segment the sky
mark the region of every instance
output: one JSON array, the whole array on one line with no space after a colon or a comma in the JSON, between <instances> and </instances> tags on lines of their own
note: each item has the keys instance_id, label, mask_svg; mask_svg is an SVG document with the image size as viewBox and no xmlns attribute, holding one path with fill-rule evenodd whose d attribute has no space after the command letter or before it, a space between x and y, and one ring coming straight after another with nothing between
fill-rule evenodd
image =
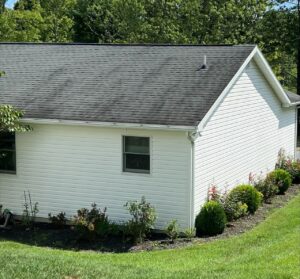
<instances>
[{"instance_id":1,"label":"sky","mask_svg":"<svg viewBox=\"0 0 300 279\"><path fill-rule=\"evenodd\" d=\"M14 3L18 0L8 0L6 4L7 7L12 8L13 8Z\"/></svg>"}]
</instances>

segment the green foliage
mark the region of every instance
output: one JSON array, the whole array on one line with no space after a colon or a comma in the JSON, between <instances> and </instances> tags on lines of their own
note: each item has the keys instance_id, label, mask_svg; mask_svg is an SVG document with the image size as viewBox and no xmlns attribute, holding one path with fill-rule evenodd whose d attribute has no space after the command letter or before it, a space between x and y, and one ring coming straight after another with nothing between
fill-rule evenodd
<instances>
[{"instance_id":1,"label":"green foliage","mask_svg":"<svg viewBox=\"0 0 300 279\"><path fill-rule=\"evenodd\" d=\"M195 225L196 229L196 233L198 236L203 235L208 235L210 236L220 234L224 231L225 227L227 221L225 212L221 204L215 201L209 201L204 204L196 218Z\"/></svg>"},{"instance_id":2,"label":"green foliage","mask_svg":"<svg viewBox=\"0 0 300 279\"><path fill-rule=\"evenodd\" d=\"M0 132L7 132L5 131L12 132L23 132L31 130L30 126L26 125L23 125L20 121L24 114L21 110L17 109L10 105L0 105Z\"/></svg>"},{"instance_id":3,"label":"green foliage","mask_svg":"<svg viewBox=\"0 0 300 279\"><path fill-rule=\"evenodd\" d=\"M189 240L190 240L196 236L196 228L189 228L184 231L184 236Z\"/></svg>"},{"instance_id":4,"label":"green foliage","mask_svg":"<svg viewBox=\"0 0 300 279\"><path fill-rule=\"evenodd\" d=\"M267 178L265 179L261 179L254 183L254 187L261 193L262 193L264 202L269 203L271 202L271 198L275 196L278 192L279 191L278 186L274 184L272 179Z\"/></svg>"},{"instance_id":5,"label":"green foliage","mask_svg":"<svg viewBox=\"0 0 300 279\"><path fill-rule=\"evenodd\" d=\"M60 212L60 213L56 215L52 215L50 212L48 215L49 221L56 227L62 228L63 227L66 225L67 221L65 212Z\"/></svg>"},{"instance_id":6,"label":"green foliage","mask_svg":"<svg viewBox=\"0 0 300 279\"><path fill-rule=\"evenodd\" d=\"M179 226L177 220L172 220L167 226L165 229L165 231L168 236L173 243L178 237L179 235Z\"/></svg>"},{"instance_id":7,"label":"green foliage","mask_svg":"<svg viewBox=\"0 0 300 279\"><path fill-rule=\"evenodd\" d=\"M102 210L97 208L97 204L93 203L90 210L86 208L83 208L77 211L77 215L75 216L73 221L75 229L79 234L79 238L82 239L93 240L97 237L104 238L108 236L110 229L110 224L108 218L106 214L106 207Z\"/></svg>"},{"instance_id":8,"label":"green foliage","mask_svg":"<svg viewBox=\"0 0 300 279\"><path fill-rule=\"evenodd\" d=\"M278 160L276 165L276 169L282 169L286 171L290 174L292 178L292 182L296 184L300 183L300 161L298 160L293 160L293 159L286 156L284 149L281 149L278 154Z\"/></svg>"},{"instance_id":9,"label":"green foliage","mask_svg":"<svg viewBox=\"0 0 300 279\"><path fill-rule=\"evenodd\" d=\"M272 183L277 186L279 190L278 191L279 194L284 194L289 187L291 186L292 182L292 178L290 174L286 171L282 169L277 169L268 174L267 179Z\"/></svg>"},{"instance_id":10,"label":"green foliage","mask_svg":"<svg viewBox=\"0 0 300 279\"><path fill-rule=\"evenodd\" d=\"M38 202L33 203L31 196L30 191L24 191L24 205L23 203L24 208L22 216L22 224L26 227L33 227L35 222L36 216L39 211L38 206Z\"/></svg>"},{"instance_id":11,"label":"green foliage","mask_svg":"<svg viewBox=\"0 0 300 279\"><path fill-rule=\"evenodd\" d=\"M144 239L153 227L156 220L156 215L154 207L150 203L146 202L145 197L142 197L140 202L135 201L129 202L124 205L128 210L132 218L126 224L125 229L125 233L131 237L135 242L143 242Z\"/></svg>"},{"instance_id":12,"label":"green foliage","mask_svg":"<svg viewBox=\"0 0 300 279\"><path fill-rule=\"evenodd\" d=\"M247 204L240 201L238 201L237 197L233 195L231 196L227 196L223 205L228 221L230 221L235 220L248 214L248 208Z\"/></svg>"},{"instance_id":13,"label":"green foliage","mask_svg":"<svg viewBox=\"0 0 300 279\"><path fill-rule=\"evenodd\" d=\"M246 204L248 208L248 212L249 212L253 214L258 208L262 201L262 194L256 190L253 186L249 185L239 185L229 192L228 196L225 198L232 202L236 203L240 202L242 207L245 203Z\"/></svg>"}]
</instances>

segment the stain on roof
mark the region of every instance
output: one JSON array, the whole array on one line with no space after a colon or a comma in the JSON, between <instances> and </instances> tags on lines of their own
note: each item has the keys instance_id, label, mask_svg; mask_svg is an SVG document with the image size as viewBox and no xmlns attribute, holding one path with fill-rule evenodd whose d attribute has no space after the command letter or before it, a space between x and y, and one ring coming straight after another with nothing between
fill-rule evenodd
<instances>
[{"instance_id":1,"label":"stain on roof","mask_svg":"<svg viewBox=\"0 0 300 279\"><path fill-rule=\"evenodd\" d=\"M255 45L234 46L230 45L210 46L168 45L117 45L83 44L60 44L0 43L0 69L6 73L4 77L0 78L0 96L2 104L11 104L25 111L25 117L30 118L72 120L128 123L194 126L198 124L236 73L253 49ZM206 55L207 69L201 69L204 59Z\"/></svg>"}]
</instances>

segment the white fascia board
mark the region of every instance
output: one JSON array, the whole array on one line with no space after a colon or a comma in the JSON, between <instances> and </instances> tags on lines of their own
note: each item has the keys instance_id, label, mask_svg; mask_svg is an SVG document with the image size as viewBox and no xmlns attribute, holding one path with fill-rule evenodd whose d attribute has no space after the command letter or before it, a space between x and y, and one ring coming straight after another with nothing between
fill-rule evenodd
<instances>
[{"instance_id":1,"label":"white fascia board","mask_svg":"<svg viewBox=\"0 0 300 279\"><path fill-rule=\"evenodd\" d=\"M289 99L285 91L273 72L269 64L259 49L257 47L257 52L254 58L255 61L265 77L266 78L281 102L284 107L290 107L292 104Z\"/></svg>"},{"instance_id":2,"label":"white fascia board","mask_svg":"<svg viewBox=\"0 0 300 279\"><path fill-rule=\"evenodd\" d=\"M195 131L197 127L193 126L168 125L148 124L123 123L111 122L84 121L70 120L49 119L31 118L24 118L20 121L25 124L41 124L64 125L79 126L102 127L113 128L136 129L145 129L158 130L181 131Z\"/></svg>"},{"instance_id":3,"label":"white fascia board","mask_svg":"<svg viewBox=\"0 0 300 279\"><path fill-rule=\"evenodd\" d=\"M291 103L283 88L277 79L268 63L261 52L256 46L244 62L232 79L225 88L213 105L209 110L205 116L201 121L198 126L198 132L201 133L209 120L217 108L229 92L232 87L236 82L240 76L244 71L252 59L254 59L260 69L270 84L284 107L289 107L297 103Z\"/></svg>"}]
</instances>

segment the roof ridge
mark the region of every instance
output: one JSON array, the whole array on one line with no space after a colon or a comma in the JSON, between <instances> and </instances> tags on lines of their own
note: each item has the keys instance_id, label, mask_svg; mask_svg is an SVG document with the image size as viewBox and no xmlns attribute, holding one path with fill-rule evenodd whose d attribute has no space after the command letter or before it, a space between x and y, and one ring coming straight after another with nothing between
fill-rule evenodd
<instances>
[{"instance_id":1,"label":"roof ridge","mask_svg":"<svg viewBox=\"0 0 300 279\"><path fill-rule=\"evenodd\" d=\"M61 43L41 42L0 42L0 45L51 45L56 46L54 45L65 46L63 45L69 46L67 45L82 46L86 45L89 46L125 46L123 47L132 46L137 46L152 47L150 46L158 47L162 46L175 47L219 47L246 46L255 46L255 44L242 44L238 45L230 44L177 44L147 43L79 43L75 42L65 43Z\"/></svg>"}]
</instances>

